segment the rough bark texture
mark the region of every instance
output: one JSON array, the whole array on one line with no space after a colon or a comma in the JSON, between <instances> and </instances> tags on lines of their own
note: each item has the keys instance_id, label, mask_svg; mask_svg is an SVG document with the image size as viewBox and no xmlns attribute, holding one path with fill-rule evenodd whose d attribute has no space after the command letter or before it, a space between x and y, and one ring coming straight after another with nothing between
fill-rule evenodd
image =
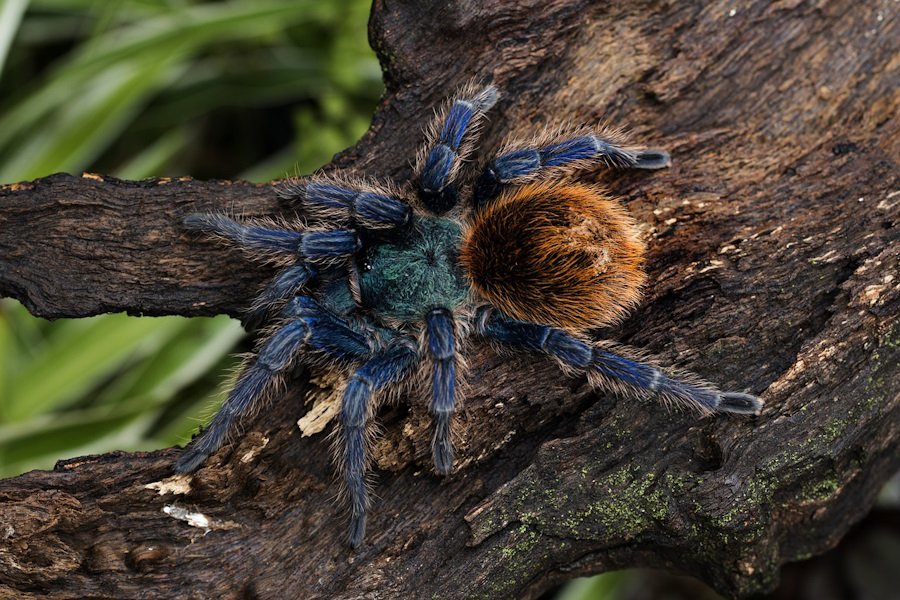
<instances>
[{"instance_id":1,"label":"rough bark texture","mask_svg":"<svg viewBox=\"0 0 900 600\"><path fill-rule=\"evenodd\" d=\"M473 76L492 80L505 92L485 136L488 148L510 131L526 131L560 120L628 124L635 138L670 149L675 163L667 172L600 174L646 226L651 284L641 309L612 335L730 388L761 393L767 404L761 418L695 418L655 406L592 394L583 381L567 381L551 365L530 357L499 358L485 348L475 351L471 392L460 420L459 469L447 479L431 475L426 412L420 405L396 407L379 415L386 431L376 449L378 467L366 546L354 554L343 545L346 517L333 500L336 487L324 436L301 438L293 423L305 410L300 387L291 388L234 446L221 450L191 482L188 495L147 486L166 479L178 450L85 457L0 483L0 597L529 598L570 577L628 566L654 566L697 575L727 595L743 596L774 586L779 566L828 549L870 506L879 487L900 465L895 446L900 420L900 275L899 271L900 11L895 1L595 2L580 0L430 2L376 1L370 35L384 66L387 93L365 138L333 163L355 171L403 179L433 105ZM188 238L178 229L179 216L202 209L262 216L283 210L269 186L184 180L127 182L102 177L60 175L0 189L0 293L21 299L35 314L53 318L123 310L133 314L236 315L269 275L218 246ZM166 504L190 509L212 518L209 533L162 512Z\"/></svg>"}]
</instances>

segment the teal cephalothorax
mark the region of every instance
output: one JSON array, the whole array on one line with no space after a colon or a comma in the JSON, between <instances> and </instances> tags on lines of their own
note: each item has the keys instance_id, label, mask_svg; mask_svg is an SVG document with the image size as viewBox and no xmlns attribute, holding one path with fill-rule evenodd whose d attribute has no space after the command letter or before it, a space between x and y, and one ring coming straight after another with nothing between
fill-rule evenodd
<instances>
[{"instance_id":1,"label":"teal cephalothorax","mask_svg":"<svg viewBox=\"0 0 900 600\"><path fill-rule=\"evenodd\" d=\"M420 320L434 307L455 308L464 302L469 292L469 286L458 261L461 232L459 225L450 219L434 217L424 217L416 220L407 236L371 246L361 261L359 281L362 303L373 310L378 317L406 320Z\"/></svg>"}]
</instances>

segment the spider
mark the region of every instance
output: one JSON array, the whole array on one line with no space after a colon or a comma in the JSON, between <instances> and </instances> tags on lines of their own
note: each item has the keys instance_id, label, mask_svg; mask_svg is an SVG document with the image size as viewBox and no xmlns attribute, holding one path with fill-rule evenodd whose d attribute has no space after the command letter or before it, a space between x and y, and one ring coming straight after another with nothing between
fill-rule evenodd
<instances>
[{"instance_id":1,"label":"spider","mask_svg":"<svg viewBox=\"0 0 900 600\"><path fill-rule=\"evenodd\" d=\"M218 214L190 214L184 221L186 228L215 236L248 252L250 258L278 262L283 268L252 304L245 322L251 325L274 323L210 424L181 455L174 470L191 473L222 445L236 422L259 410L295 362L347 373L340 408L337 457L350 507L349 544L356 549L363 541L369 501L366 482L370 425L380 401L418 388L427 396L433 423L433 463L438 474L449 474L453 468L452 421L461 400L460 386L466 365L464 348L469 337L485 339L497 346L523 349L550 356L569 377L584 376L593 388L631 396L657 396L665 402L710 412L760 413L762 401L747 393L725 392L689 373L665 370L632 348L589 337L589 331L621 321L638 302L643 282L644 247L635 223L618 201L600 188L574 180L574 172L602 166L658 170L670 164L666 151L630 147L621 132L604 128L549 130L530 139L512 139L472 178L468 166L487 112L500 97L496 87L468 84L439 110L426 132L426 143L416 159L412 180L400 186L326 174L279 184L279 194L300 209L305 220L238 222Z\"/></svg>"}]
</instances>

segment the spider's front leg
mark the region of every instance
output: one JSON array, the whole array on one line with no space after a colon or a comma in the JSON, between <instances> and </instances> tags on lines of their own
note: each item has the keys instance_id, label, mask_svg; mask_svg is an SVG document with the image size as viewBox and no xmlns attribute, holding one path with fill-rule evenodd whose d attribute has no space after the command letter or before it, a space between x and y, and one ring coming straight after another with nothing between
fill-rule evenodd
<instances>
[{"instance_id":1,"label":"spider's front leg","mask_svg":"<svg viewBox=\"0 0 900 600\"><path fill-rule=\"evenodd\" d=\"M255 360L242 371L228 397L205 431L183 453L175 465L176 472L187 473L194 471L221 446L235 423L260 408L274 384L301 351L307 350L331 361L346 364L363 360L372 354L371 341L352 329L310 297L299 296L287 304L282 312L285 322L262 345Z\"/></svg>"},{"instance_id":2,"label":"spider's front leg","mask_svg":"<svg viewBox=\"0 0 900 600\"><path fill-rule=\"evenodd\" d=\"M669 166L671 161L668 153L660 149L640 149L627 145L623 135L616 130L600 129L596 131L584 129L575 132L545 133L532 140L516 140L507 142L499 155L490 161L483 171L475 185L473 201L476 208L481 208L499 196L506 187L527 182L543 175L590 168L602 165L619 168L660 169Z\"/></svg>"},{"instance_id":3,"label":"spider's front leg","mask_svg":"<svg viewBox=\"0 0 900 600\"><path fill-rule=\"evenodd\" d=\"M183 221L184 226L189 230L205 233L230 243L247 253L250 257L264 262L273 259L296 258L296 263L280 271L276 277L254 301L242 322L246 328L256 328L264 322L272 308L297 294L317 273L319 266L348 259L360 249L360 240L354 229L309 230L298 223L297 230L278 227L267 222L255 223L240 223L222 215L214 214L190 214Z\"/></svg>"},{"instance_id":4,"label":"spider's front leg","mask_svg":"<svg viewBox=\"0 0 900 600\"><path fill-rule=\"evenodd\" d=\"M278 193L286 201L299 204L304 216L331 226L339 225L368 230L396 229L408 224L412 216L412 209L407 203L398 197L394 191L383 186L367 182L346 180L336 177L317 176L307 180L289 180L278 185Z\"/></svg>"},{"instance_id":5,"label":"spider's front leg","mask_svg":"<svg viewBox=\"0 0 900 600\"><path fill-rule=\"evenodd\" d=\"M316 177L306 181L289 180L277 186L279 195L287 201L299 203L305 217L318 222L323 229L311 229L301 222L296 222L296 228L287 229L268 223L240 223L221 215L193 214L183 220L187 229L209 234L229 242L248 253L251 257L264 260L285 255L298 257L296 263L283 269L253 302L242 323L249 329L255 329L264 323L273 309L296 294L317 275L320 267L349 258L361 248L357 230L379 230L400 228L410 223L412 208L387 189L365 182L349 182L334 178Z\"/></svg>"},{"instance_id":6,"label":"spider's front leg","mask_svg":"<svg viewBox=\"0 0 900 600\"><path fill-rule=\"evenodd\" d=\"M264 262L274 257L298 256L309 262L324 262L342 259L354 254L360 247L359 239L354 229L332 229L314 230L298 225L296 229L288 229L265 223L240 223L222 215L214 214L194 214L186 216L183 223L187 229L201 232L224 239L246 252L252 257Z\"/></svg>"},{"instance_id":7,"label":"spider's front leg","mask_svg":"<svg viewBox=\"0 0 900 600\"><path fill-rule=\"evenodd\" d=\"M605 342L589 343L559 328L512 319L488 308L482 308L478 316L477 331L488 339L507 345L544 353L556 359L563 369L572 374L585 373L593 387L622 394L642 396L655 395L668 402L696 409L701 413L724 412L759 414L764 403L752 394L719 391L716 387L689 374L672 377L655 365L649 364L633 350Z\"/></svg>"},{"instance_id":8,"label":"spider's front leg","mask_svg":"<svg viewBox=\"0 0 900 600\"><path fill-rule=\"evenodd\" d=\"M496 103L499 93L494 86L479 88L471 84L464 87L439 114L428 128L426 145L418 158L415 170L419 196L426 208L435 214L443 214L455 206L458 199L458 191L455 184L462 164L471 153L477 140L478 129L487 111Z\"/></svg>"}]
</instances>

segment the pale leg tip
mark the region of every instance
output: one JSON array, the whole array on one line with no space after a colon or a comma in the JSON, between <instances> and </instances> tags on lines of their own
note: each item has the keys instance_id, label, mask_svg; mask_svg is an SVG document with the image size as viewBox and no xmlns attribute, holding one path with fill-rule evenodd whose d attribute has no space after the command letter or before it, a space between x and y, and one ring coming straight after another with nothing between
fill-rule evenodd
<instances>
[{"instance_id":1,"label":"pale leg tip","mask_svg":"<svg viewBox=\"0 0 900 600\"><path fill-rule=\"evenodd\" d=\"M667 151L660 149L647 149L638 152L636 156L636 163L633 168L652 170L664 169L671 166L671 157Z\"/></svg>"},{"instance_id":2,"label":"pale leg tip","mask_svg":"<svg viewBox=\"0 0 900 600\"><path fill-rule=\"evenodd\" d=\"M433 450L433 456L436 472L441 475L447 475L451 473L453 469L454 460L453 449L449 444L436 444Z\"/></svg>"},{"instance_id":3,"label":"pale leg tip","mask_svg":"<svg viewBox=\"0 0 900 600\"><path fill-rule=\"evenodd\" d=\"M763 401L759 397L749 394L733 392L721 394L721 401L716 410L721 411L743 414L759 415L764 405Z\"/></svg>"},{"instance_id":4,"label":"pale leg tip","mask_svg":"<svg viewBox=\"0 0 900 600\"><path fill-rule=\"evenodd\" d=\"M354 550L359 549L363 542L365 535L366 519L365 515L355 515L351 517L351 523L348 535L348 545Z\"/></svg>"}]
</instances>

